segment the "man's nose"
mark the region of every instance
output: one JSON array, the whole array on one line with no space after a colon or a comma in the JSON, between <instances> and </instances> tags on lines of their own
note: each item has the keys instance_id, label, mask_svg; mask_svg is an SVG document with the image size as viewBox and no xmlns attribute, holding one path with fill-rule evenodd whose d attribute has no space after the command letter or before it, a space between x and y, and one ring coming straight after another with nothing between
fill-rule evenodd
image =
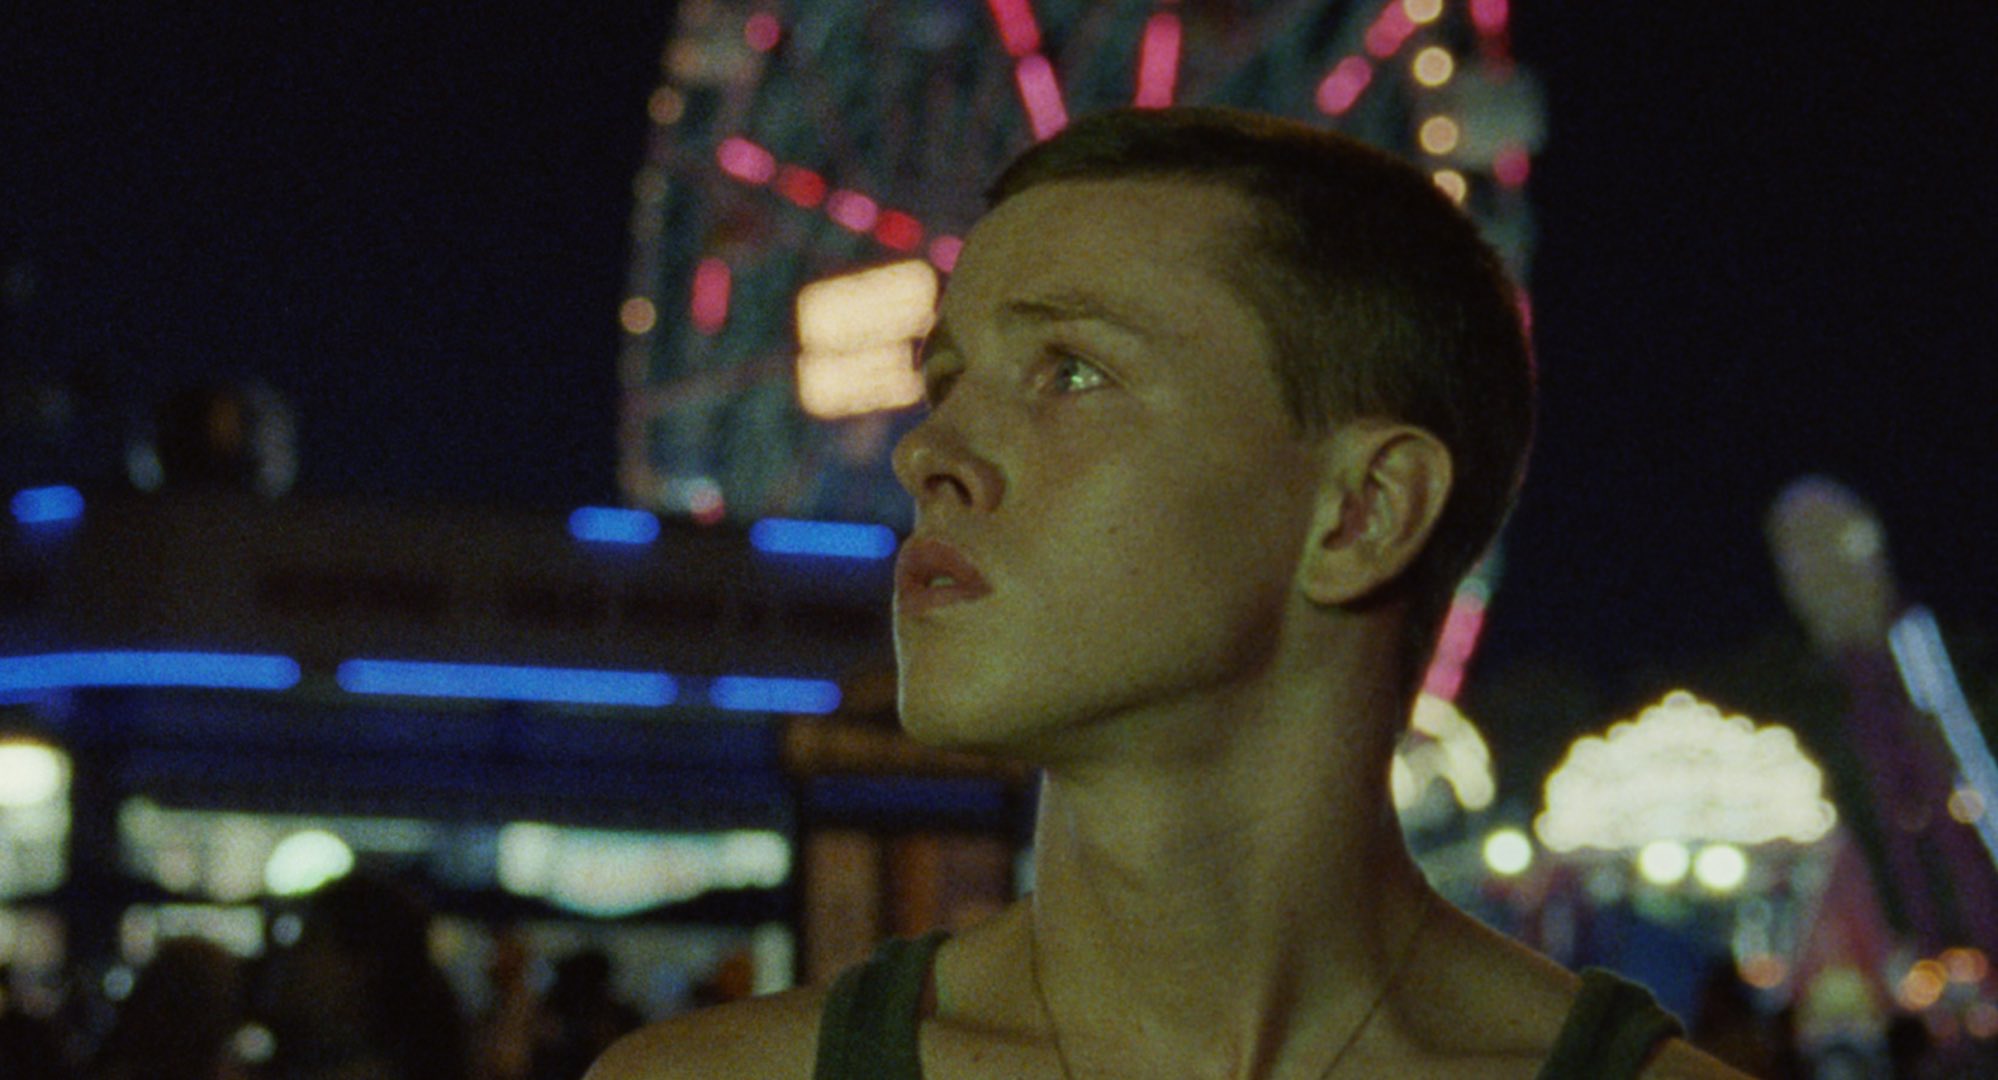
<instances>
[{"instance_id":1,"label":"man's nose","mask_svg":"<svg viewBox=\"0 0 1998 1080\"><path fill-rule=\"evenodd\" d=\"M941 420L937 412L933 413L899 440L892 454L892 466L898 482L912 495L920 511L941 500L958 504L961 508L988 511L996 507L1003 492L1003 477L989 459L973 450L961 428Z\"/></svg>"}]
</instances>

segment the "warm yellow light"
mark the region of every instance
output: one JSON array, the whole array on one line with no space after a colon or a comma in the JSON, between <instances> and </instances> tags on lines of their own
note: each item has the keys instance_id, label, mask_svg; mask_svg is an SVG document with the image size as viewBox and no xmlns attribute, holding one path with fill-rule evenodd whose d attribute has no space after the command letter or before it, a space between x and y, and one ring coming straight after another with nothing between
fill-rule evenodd
<instances>
[{"instance_id":1,"label":"warm yellow light","mask_svg":"<svg viewBox=\"0 0 1998 1080\"><path fill-rule=\"evenodd\" d=\"M1674 691L1632 720L1613 724L1605 735L1579 738L1546 783L1544 809L1534 823L1540 843L1559 853L1586 847L1631 851L1656 840L1754 845L1782 839L1800 843L1815 843L1835 825L1838 815L1824 795L1822 771L1803 754L1792 731L1780 725L1758 726L1742 716L1728 716L1684 691Z\"/></svg>"},{"instance_id":2,"label":"warm yellow light","mask_svg":"<svg viewBox=\"0 0 1998 1080\"><path fill-rule=\"evenodd\" d=\"M937 273L924 260L912 259L812 282L801 289L796 302L799 341L803 350L826 353L848 352L921 337L932 323L938 291Z\"/></svg>"},{"instance_id":3,"label":"warm yellow light","mask_svg":"<svg viewBox=\"0 0 1998 1080\"><path fill-rule=\"evenodd\" d=\"M1979 1001L1968 1008L1964 1015L1964 1029L1973 1039L1986 1040L1998 1037L1998 1006L1988 1001Z\"/></svg>"},{"instance_id":4,"label":"warm yellow light","mask_svg":"<svg viewBox=\"0 0 1998 1080\"><path fill-rule=\"evenodd\" d=\"M657 88L648 101L648 114L655 124L663 126L677 123L684 113L685 103L684 96L671 86Z\"/></svg>"},{"instance_id":5,"label":"warm yellow light","mask_svg":"<svg viewBox=\"0 0 1998 1080\"><path fill-rule=\"evenodd\" d=\"M913 364L915 342L933 323L938 289L937 273L926 261L912 259L815 282L802 289L796 302L800 350L796 372L800 407L819 419L834 419L906 407L922 400L922 381Z\"/></svg>"},{"instance_id":6,"label":"warm yellow light","mask_svg":"<svg viewBox=\"0 0 1998 1080\"><path fill-rule=\"evenodd\" d=\"M808 414L819 419L838 419L912 406L922 399L923 386L913 366L913 344L905 341L841 353L804 352L798 355L796 373L799 406Z\"/></svg>"},{"instance_id":7,"label":"warm yellow light","mask_svg":"<svg viewBox=\"0 0 1998 1080\"><path fill-rule=\"evenodd\" d=\"M1713 891L1722 893L1731 892L1740 887L1746 879L1749 867L1748 857L1742 849L1730 844L1717 844L1704 847L1694 861L1693 873L1702 885Z\"/></svg>"},{"instance_id":8,"label":"warm yellow light","mask_svg":"<svg viewBox=\"0 0 1998 1080\"><path fill-rule=\"evenodd\" d=\"M1941 964L1949 980L1953 982L1972 984L1981 984L1990 970L1988 959L1981 950L1973 947L1956 947L1945 950L1941 957Z\"/></svg>"},{"instance_id":9,"label":"warm yellow light","mask_svg":"<svg viewBox=\"0 0 1998 1080\"><path fill-rule=\"evenodd\" d=\"M1974 825L1982 818L1987 808L1981 793L1972 788L1962 788L1953 792L1947 800L1947 808L1950 815L1957 822L1968 825Z\"/></svg>"},{"instance_id":10,"label":"warm yellow light","mask_svg":"<svg viewBox=\"0 0 1998 1080\"><path fill-rule=\"evenodd\" d=\"M1781 985L1788 975L1788 965L1779 957L1773 954L1761 953L1746 958L1739 963L1738 970L1743 981L1760 989L1769 990Z\"/></svg>"},{"instance_id":11,"label":"warm yellow light","mask_svg":"<svg viewBox=\"0 0 1998 1080\"><path fill-rule=\"evenodd\" d=\"M1441 16L1443 5L1441 0L1403 0L1403 9L1410 21L1418 25L1424 25L1434 21Z\"/></svg>"},{"instance_id":12,"label":"warm yellow light","mask_svg":"<svg viewBox=\"0 0 1998 1080\"><path fill-rule=\"evenodd\" d=\"M1424 150L1433 155L1444 155L1453 151L1459 143L1461 131L1457 122L1449 116L1434 116L1423 122L1418 132L1418 141Z\"/></svg>"},{"instance_id":13,"label":"warm yellow light","mask_svg":"<svg viewBox=\"0 0 1998 1080\"><path fill-rule=\"evenodd\" d=\"M1902 980L1898 988L1900 998L1904 1006L1911 1010L1920 1011L1936 1003L1941 997L1946 986L1944 973L1940 965L1932 960L1924 960L1916 963Z\"/></svg>"},{"instance_id":14,"label":"warm yellow light","mask_svg":"<svg viewBox=\"0 0 1998 1080\"><path fill-rule=\"evenodd\" d=\"M656 307L649 299L642 297L630 297L620 306L619 319L621 326L627 333L635 336L647 333L655 327L657 319Z\"/></svg>"},{"instance_id":15,"label":"warm yellow light","mask_svg":"<svg viewBox=\"0 0 1998 1080\"><path fill-rule=\"evenodd\" d=\"M1453 202L1462 205L1468 193L1468 183L1463 174L1453 169L1439 169L1432 174L1432 180Z\"/></svg>"},{"instance_id":16,"label":"warm yellow light","mask_svg":"<svg viewBox=\"0 0 1998 1080\"><path fill-rule=\"evenodd\" d=\"M1647 845L1639 852L1637 863L1639 872L1647 881L1660 886L1674 885L1684 879L1690 866L1690 855L1685 845L1674 841L1660 840Z\"/></svg>"},{"instance_id":17,"label":"warm yellow light","mask_svg":"<svg viewBox=\"0 0 1998 1080\"><path fill-rule=\"evenodd\" d=\"M52 799L61 791L66 781L66 760L62 752L51 746L34 742L0 743L0 807L31 807Z\"/></svg>"},{"instance_id":18,"label":"warm yellow light","mask_svg":"<svg viewBox=\"0 0 1998 1080\"><path fill-rule=\"evenodd\" d=\"M1453 57L1447 50L1439 46L1428 46L1418 52L1411 65L1411 71L1417 82L1424 86L1434 88L1442 86L1452 78L1455 66Z\"/></svg>"},{"instance_id":19,"label":"warm yellow light","mask_svg":"<svg viewBox=\"0 0 1998 1080\"><path fill-rule=\"evenodd\" d=\"M1497 875L1507 877L1523 873L1530 867L1533 860L1533 849L1531 841L1523 831L1516 828L1507 827L1494 830L1488 835L1482 847L1482 855L1487 866Z\"/></svg>"}]
</instances>

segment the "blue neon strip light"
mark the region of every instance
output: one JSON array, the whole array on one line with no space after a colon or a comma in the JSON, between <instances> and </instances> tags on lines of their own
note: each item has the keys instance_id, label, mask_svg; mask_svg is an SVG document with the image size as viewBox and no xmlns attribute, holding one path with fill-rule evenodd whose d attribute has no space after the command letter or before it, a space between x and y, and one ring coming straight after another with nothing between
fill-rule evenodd
<instances>
[{"instance_id":1,"label":"blue neon strip light","mask_svg":"<svg viewBox=\"0 0 1998 1080\"><path fill-rule=\"evenodd\" d=\"M369 694L657 707L673 704L679 691L673 677L657 673L359 659L343 662L336 671L336 680L343 689L356 694Z\"/></svg>"},{"instance_id":2,"label":"blue neon strip light","mask_svg":"<svg viewBox=\"0 0 1998 1080\"><path fill-rule=\"evenodd\" d=\"M20 490L10 500L11 511L18 523L25 525L51 524L74 521L82 517L84 510L84 498L76 488L67 486L51 486Z\"/></svg>"},{"instance_id":3,"label":"blue neon strip light","mask_svg":"<svg viewBox=\"0 0 1998 1080\"><path fill-rule=\"evenodd\" d=\"M1962 782L1979 793L1987 808L1998 804L1998 766L1957 677L1933 614L1925 607L1913 607L1889 629L1889 643L1913 703L1935 719L1957 763ZM1978 819L1976 827L1990 857L1998 865L1998 822L1989 810Z\"/></svg>"},{"instance_id":4,"label":"blue neon strip light","mask_svg":"<svg viewBox=\"0 0 1998 1080\"><path fill-rule=\"evenodd\" d=\"M596 507L584 507L573 512L569 519L569 528L573 537L580 541L637 545L651 544L660 536L660 522L654 514L639 510Z\"/></svg>"},{"instance_id":5,"label":"blue neon strip light","mask_svg":"<svg viewBox=\"0 0 1998 1080\"><path fill-rule=\"evenodd\" d=\"M716 707L729 710L780 713L828 714L838 709L841 697L837 684L823 680L746 677L723 677L715 680L710 687L710 703Z\"/></svg>"},{"instance_id":6,"label":"blue neon strip light","mask_svg":"<svg viewBox=\"0 0 1998 1080\"><path fill-rule=\"evenodd\" d=\"M897 541L892 529L877 525L767 518L756 522L749 531L751 545L764 554L803 555L876 560L892 557L897 549Z\"/></svg>"},{"instance_id":7,"label":"blue neon strip light","mask_svg":"<svg viewBox=\"0 0 1998 1080\"><path fill-rule=\"evenodd\" d=\"M103 651L49 654L0 658L0 694L111 686L194 687L266 690L286 690L296 685L301 677L298 662L283 656L180 652Z\"/></svg>"}]
</instances>

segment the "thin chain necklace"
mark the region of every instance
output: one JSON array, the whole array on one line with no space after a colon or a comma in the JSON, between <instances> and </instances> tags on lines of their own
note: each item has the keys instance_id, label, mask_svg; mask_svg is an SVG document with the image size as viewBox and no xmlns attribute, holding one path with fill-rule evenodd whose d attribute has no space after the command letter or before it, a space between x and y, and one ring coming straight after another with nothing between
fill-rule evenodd
<instances>
[{"instance_id":1,"label":"thin chain necklace","mask_svg":"<svg viewBox=\"0 0 1998 1080\"><path fill-rule=\"evenodd\" d=\"M1319 1080L1332 1076L1369 1024L1394 987L1413 954L1435 905L1434 891L1425 891L1422 913L1378 993L1358 1023L1339 1048L1326 1068L1319 1076ZM1075 1080L1063 1047L1058 1026L1054 1019L1041 983L1038 955L1038 935L1030 915L1030 971L1033 991L1047 1021L1064 1080Z\"/></svg>"}]
</instances>

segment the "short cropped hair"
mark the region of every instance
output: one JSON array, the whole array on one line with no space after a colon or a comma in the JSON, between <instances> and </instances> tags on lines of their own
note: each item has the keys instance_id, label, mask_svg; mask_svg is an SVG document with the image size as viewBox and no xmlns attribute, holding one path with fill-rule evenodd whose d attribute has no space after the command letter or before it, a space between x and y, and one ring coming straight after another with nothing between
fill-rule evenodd
<instances>
[{"instance_id":1,"label":"short cropped hair","mask_svg":"<svg viewBox=\"0 0 1998 1080\"><path fill-rule=\"evenodd\" d=\"M1316 440L1345 420L1379 416L1411 424L1436 436L1452 454L1454 481L1444 509L1425 550L1381 598L1403 595L1410 602L1401 655L1406 692L1418 690L1455 589L1496 537L1517 496L1534 425L1535 375L1516 288L1474 222L1413 165L1351 137L1298 122L1218 106L1162 109L1123 108L1087 115L1015 158L985 194L989 208L1036 186L1063 181L1121 179L1179 180L1220 185L1247 198L1257 218L1238 246L1220 253L1216 268L1256 308L1274 337L1276 371L1294 436Z\"/></svg>"}]
</instances>

